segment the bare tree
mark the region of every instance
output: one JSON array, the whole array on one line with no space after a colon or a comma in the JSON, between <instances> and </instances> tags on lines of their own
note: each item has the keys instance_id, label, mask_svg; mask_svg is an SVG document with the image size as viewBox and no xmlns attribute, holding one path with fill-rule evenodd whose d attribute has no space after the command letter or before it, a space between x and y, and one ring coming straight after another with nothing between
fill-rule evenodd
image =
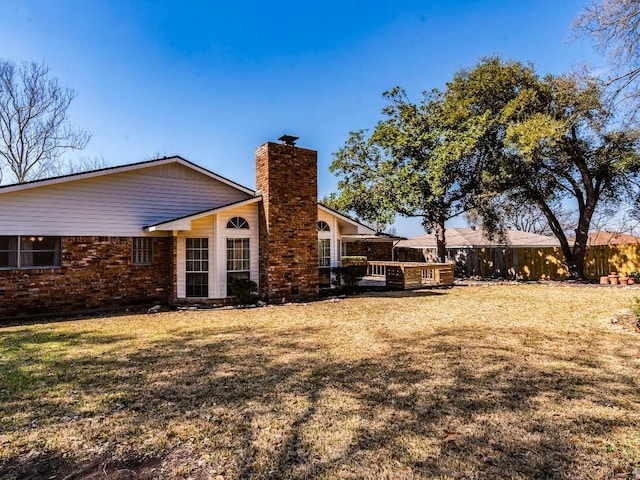
<instances>
[{"instance_id":1,"label":"bare tree","mask_svg":"<svg viewBox=\"0 0 640 480\"><path fill-rule=\"evenodd\" d=\"M550 236L554 235L552 230L545 215L535 204L526 202L511 202L508 198L500 197L495 200L494 210L500 219L501 224L508 228L512 228L521 231ZM558 221L563 231L568 232L575 230L577 222L577 217L576 212L568 208L560 202L555 202L552 207L557 211ZM482 226L482 219L478 212L472 210L465 214L466 221L471 225L478 226Z\"/></svg>"},{"instance_id":2,"label":"bare tree","mask_svg":"<svg viewBox=\"0 0 640 480\"><path fill-rule=\"evenodd\" d=\"M24 63L18 66L13 62L0 59L0 160L4 171L8 169L18 183L54 175L60 171L59 161L64 152L71 150L80 150L85 147L91 136L89 132L75 128L68 123L67 115L68 107L77 94L73 89L60 86L57 78L49 76L49 68L41 63Z\"/></svg>"},{"instance_id":3,"label":"bare tree","mask_svg":"<svg viewBox=\"0 0 640 480\"><path fill-rule=\"evenodd\" d=\"M640 99L640 0L601 0L595 1L582 12L576 19L574 23L575 32L579 35L591 37L600 51L610 58L612 70L608 82L613 89L613 95L626 103L633 118L640 112L640 103L636 100Z\"/></svg>"},{"instance_id":4,"label":"bare tree","mask_svg":"<svg viewBox=\"0 0 640 480\"><path fill-rule=\"evenodd\" d=\"M82 156L76 159L66 159L63 161L58 162L56 169L51 171L51 174L58 175L66 175L107 168L107 163L103 156L96 156L92 157Z\"/></svg>"}]
</instances>

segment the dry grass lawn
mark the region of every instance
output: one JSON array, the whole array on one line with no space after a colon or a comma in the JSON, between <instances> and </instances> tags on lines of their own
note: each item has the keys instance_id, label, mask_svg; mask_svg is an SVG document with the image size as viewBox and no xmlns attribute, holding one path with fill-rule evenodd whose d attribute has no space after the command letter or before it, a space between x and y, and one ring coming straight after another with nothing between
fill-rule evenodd
<instances>
[{"instance_id":1,"label":"dry grass lawn","mask_svg":"<svg viewBox=\"0 0 640 480\"><path fill-rule=\"evenodd\" d=\"M0 478L124 478L303 479L519 478L584 479L634 478L640 467L640 336L637 331L610 323L611 316L630 306L640 290L532 285L500 286L371 295L332 301L244 310L220 310L109 317L0 328Z\"/></svg>"}]
</instances>

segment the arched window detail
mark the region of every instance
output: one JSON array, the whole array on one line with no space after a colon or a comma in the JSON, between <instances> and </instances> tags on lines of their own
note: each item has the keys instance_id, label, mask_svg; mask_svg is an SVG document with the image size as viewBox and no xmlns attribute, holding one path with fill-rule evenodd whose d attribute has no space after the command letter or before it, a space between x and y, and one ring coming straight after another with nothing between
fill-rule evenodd
<instances>
[{"instance_id":1,"label":"arched window detail","mask_svg":"<svg viewBox=\"0 0 640 480\"><path fill-rule=\"evenodd\" d=\"M330 228L327 222L323 221L318 221L317 224L317 230L320 232L326 232L330 231Z\"/></svg>"},{"instance_id":2,"label":"arched window detail","mask_svg":"<svg viewBox=\"0 0 640 480\"><path fill-rule=\"evenodd\" d=\"M229 229L249 229L249 225L247 221L242 217L237 216L232 218L228 221L226 228Z\"/></svg>"}]
</instances>

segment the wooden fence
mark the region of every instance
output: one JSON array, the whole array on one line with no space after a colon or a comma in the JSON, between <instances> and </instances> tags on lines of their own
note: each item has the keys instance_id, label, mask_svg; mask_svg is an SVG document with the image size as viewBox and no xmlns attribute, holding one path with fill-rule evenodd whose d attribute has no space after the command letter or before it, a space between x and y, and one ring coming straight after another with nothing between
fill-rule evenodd
<instances>
[{"instance_id":1,"label":"wooden fence","mask_svg":"<svg viewBox=\"0 0 640 480\"><path fill-rule=\"evenodd\" d=\"M472 276L516 278L526 280L535 280L539 279L558 280L567 278L568 272L561 249L557 247L538 248L534 247L520 247L518 248L496 248L460 249L451 252L451 260L456 263L456 276ZM590 279L596 279L613 271L626 275L635 270L640 270L640 245L625 245L589 246L585 259L585 276Z\"/></svg>"}]
</instances>

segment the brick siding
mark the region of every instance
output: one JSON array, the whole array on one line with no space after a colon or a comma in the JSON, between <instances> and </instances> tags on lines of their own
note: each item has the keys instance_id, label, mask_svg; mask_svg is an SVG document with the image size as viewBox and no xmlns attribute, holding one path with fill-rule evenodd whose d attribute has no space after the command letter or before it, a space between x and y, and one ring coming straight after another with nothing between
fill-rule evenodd
<instances>
[{"instance_id":1,"label":"brick siding","mask_svg":"<svg viewBox=\"0 0 640 480\"><path fill-rule=\"evenodd\" d=\"M376 242L356 241L354 242L345 242L346 247L345 248L348 256L365 256L370 261L391 261L392 257L393 241L385 242Z\"/></svg>"},{"instance_id":2,"label":"brick siding","mask_svg":"<svg viewBox=\"0 0 640 480\"><path fill-rule=\"evenodd\" d=\"M56 312L67 312L98 308L123 306L137 304L164 303L172 299L173 279L173 237L154 237L154 255L153 266L132 266L132 239L128 237L62 237L62 259L60 268L0 270L0 317Z\"/></svg>"},{"instance_id":3,"label":"brick siding","mask_svg":"<svg viewBox=\"0 0 640 480\"><path fill-rule=\"evenodd\" d=\"M260 253L260 286L261 292L269 302L309 301L318 298L319 289L318 285L317 182L317 152L293 146L268 142L256 150L256 180L257 189L262 191L263 199L259 207Z\"/></svg>"}]
</instances>

